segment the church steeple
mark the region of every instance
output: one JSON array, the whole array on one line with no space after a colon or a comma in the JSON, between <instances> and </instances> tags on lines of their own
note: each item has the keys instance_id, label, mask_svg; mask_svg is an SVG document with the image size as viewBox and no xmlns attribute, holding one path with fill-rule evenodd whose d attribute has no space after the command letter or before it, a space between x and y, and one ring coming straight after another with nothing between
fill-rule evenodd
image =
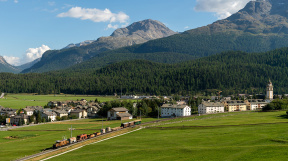
<instances>
[{"instance_id":1,"label":"church steeple","mask_svg":"<svg viewBox=\"0 0 288 161\"><path fill-rule=\"evenodd\" d=\"M269 79L269 83L267 84L266 91L266 99L273 100L273 85L271 81L271 79Z\"/></svg>"}]
</instances>

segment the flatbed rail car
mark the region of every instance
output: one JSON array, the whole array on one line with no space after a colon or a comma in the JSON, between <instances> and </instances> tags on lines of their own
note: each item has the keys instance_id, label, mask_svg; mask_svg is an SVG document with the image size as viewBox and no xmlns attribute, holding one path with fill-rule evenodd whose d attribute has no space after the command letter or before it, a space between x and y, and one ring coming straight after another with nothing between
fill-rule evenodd
<instances>
[{"instance_id":1,"label":"flatbed rail car","mask_svg":"<svg viewBox=\"0 0 288 161\"><path fill-rule=\"evenodd\" d=\"M95 134L91 134L87 135L87 138L90 139L95 137Z\"/></svg>"},{"instance_id":2,"label":"flatbed rail car","mask_svg":"<svg viewBox=\"0 0 288 161\"><path fill-rule=\"evenodd\" d=\"M55 149L61 147L62 147L69 144L69 141L65 139L61 140L57 140L55 144L53 144L53 148Z\"/></svg>"},{"instance_id":3,"label":"flatbed rail car","mask_svg":"<svg viewBox=\"0 0 288 161\"><path fill-rule=\"evenodd\" d=\"M102 134L99 132L95 132L94 135L96 136L100 136Z\"/></svg>"},{"instance_id":4,"label":"flatbed rail car","mask_svg":"<svg viewBox=\"0 0 288 161\"><path fill-rule=\"evenodd\" d=\"M76 137L72 137L68 139L69 144L72 144L77 142L77 141Z\"/></svg>"},{"instance_id":5,"label":"flatbed rail car","mask_svg":"<svg viewBox=\"0 0 288 161\"><path fill-rule=\"evenodd\" d=\"M78 135L77 138L77 142L80 141L86 140L87 138L87 134L80 134L82 135Z\"/></svg>"},{"instance_id":6,"label":"flatbed rail car","mask_svg":"<svg viewBox=\"0 0 288 161\"><path fill-rule=\"evenodd\" d=\"M141 124L141 120L135 120L134 123L136 125L140 125Z\"/></svg>"}]
</instances>

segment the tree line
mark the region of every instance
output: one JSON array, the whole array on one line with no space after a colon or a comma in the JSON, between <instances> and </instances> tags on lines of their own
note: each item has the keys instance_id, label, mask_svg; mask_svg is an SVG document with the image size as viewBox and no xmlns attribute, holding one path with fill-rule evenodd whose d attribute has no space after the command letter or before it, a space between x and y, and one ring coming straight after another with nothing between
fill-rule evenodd
<instances>
[{"instance_id":1,"label":"tree line","mask_svg":"<svg viewBox=\"0 0 288 161\"><path fill-rule=\"evenodd\" d=\"M87 66L87 70L76 71L67 70L44 73L17 74L5 73L0 73L0 91L7 93L28 93L51 94L59 93L76 94L93 94L110 95L116 93L130 94L165 95L179 94L180 95L194 95L200 92L205 93L205 95L215 94L219 90L223 91L222 96L240 93L258 94L265 93L267 83L270 77L274 86L274 92L280 94L286 93L288 89L288 70L287 66L288 62L288 48L282 48L271 52L250 54L243 52L238 52L232 51L190 61L174 64L167 64L157 63L145 60L136 60L124 61L112 64L100 69L91 69Z\"/></svg>"}]
</instances>

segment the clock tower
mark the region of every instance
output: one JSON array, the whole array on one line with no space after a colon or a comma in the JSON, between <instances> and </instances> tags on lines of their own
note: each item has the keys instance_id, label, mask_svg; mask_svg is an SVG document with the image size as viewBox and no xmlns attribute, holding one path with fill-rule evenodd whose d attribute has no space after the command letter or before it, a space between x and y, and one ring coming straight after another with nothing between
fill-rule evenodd
<instances>
[{"instance_id":1,"label":"clock tower","mask_svg":"<svg viewBox=\"0 0 288 161\"><path fill-rule=\"evenodd\" d=\"M273 86L271 81L269 78L269 83L267 84L266 91L266 99L271 100L273 100Z\"/></svg>"}]
</instances>

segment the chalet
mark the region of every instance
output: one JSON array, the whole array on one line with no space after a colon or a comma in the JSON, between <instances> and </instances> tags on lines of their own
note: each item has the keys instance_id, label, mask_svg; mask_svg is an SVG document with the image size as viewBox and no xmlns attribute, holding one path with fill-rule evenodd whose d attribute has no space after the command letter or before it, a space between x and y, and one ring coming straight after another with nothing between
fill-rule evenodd
<instances>
[{"instance_id":1,"label":"chalet","mask_svg":"<svg viewBox=\"0 0 288 161\"><path fill-rule=\"evenodd\" d=\"M124 120L133 119L133 116L130 114L129 113L128 109L127 109L123 107L117 107L119 108L114 108L110 109L107 113L108 120L116 120L116 119L120 120Z\"/></svg>"},{"instance_id":2,"label":"chalet","mask_svg":"<svg viewBox=\"0 0 288 161\"><path fill-rule=\"evenodd\" d=\"M1 108L0 111L0 115L2 116L6 116L7 114L8 117L15 116L17 111L17 109L5 108Z\"/></svg>"},{"instance_id":3,"label":"chalet","mask_svg":"<svg viewBox=\"0 0 288 161\"><path fill-rule=\"evenodd\" d=\"M87 116L91 118L92 117L97 117L98 116L97 113L99 112L100 108L96 106L89 106L87 110Z\"/></svg>"},{"instance_id":4,"label":"chalet","mask_svg":"<svg viewBox=\"0 0 288 161\"><path fill-rule=\"evenodd\" d=\"M27 115L23 114L19 115L18 115L10 117L10 123L13 125L18 125L19 126L20 125L27 124L29 119L29 117Z\"/></svg>"},{"instance_id":5,"label":"chalet","mask_svg":"<svg viewBox=\"0 0 288 161\"><path fill-rule=\"evenodd\" d=\"M81 118L87 118L87 114L86 110L80 109L76 110L74 110L70 112L70 116L77 116L75 117L80 119Z\"/></svg>"},{"instance_id":6,"label":"chalet","mask_svg":"<svg viewBox=\"0 0 288 161\"><path fill-rule=\"evenodd\" d=\"M28 116L32 116L34 112L34 108L28 107L25 108L21 110L25 111Z\"/></svg>"},{"instance_id":7,"label":"chalet","mask_svg":"<svg viewBox=\"0 0 288 161\"><path fill-rule=\"evenodd\" d=\"M219 113L224 112L224 104L219 102L201 102L203 103L199 105L198 108L198 113L200 114L204 114Z\"/></svg>"},{"instance_id":8,"label":"chalet","mask_svg":"<svg viewBox=\"0 0 288 161\"><path fill-rule=\"evenodd\" d=\"M68 116L68 112L65 110L54 110L54 111L57 115L57 116L61 117L60 118L64 116Z\"/></svg>"},{"instance_id":9,"label":"chalet","mask_svg":"<svg viewBox=\"0 0 288 161\"><path fill-rule=\"evenodd\" d=\"M50 121L51 119L51 123L52 122L56 121L56 118L57 114L56 113L52 111L53 112L48 111L44 111L42 114L42 117L46 119L46 121Z\"/></svg>"},{"instance_id":10,"label":"chalet","mask_svg":"<svg viewBox=\"0 0 288 161\"><path fill-rule=\"evenodd\" d=\"M175 105L169 104L165 104L161 106L161 117L165 117L178 116L190 116L191 114L191 107L190 107L187 105Z\"/></svg>"}]
</instances>

